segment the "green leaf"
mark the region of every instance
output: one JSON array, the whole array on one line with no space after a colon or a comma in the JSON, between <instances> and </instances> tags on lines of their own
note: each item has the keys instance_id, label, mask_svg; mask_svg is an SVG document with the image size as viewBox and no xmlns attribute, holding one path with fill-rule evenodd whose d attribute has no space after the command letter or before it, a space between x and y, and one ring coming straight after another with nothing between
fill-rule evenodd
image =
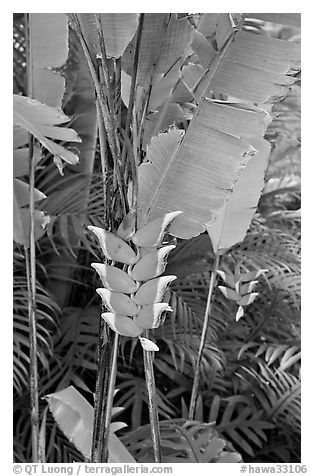
<instances>
[{"instance_id":1,"label":"green leaf","mask_svg":"<svg viewBox=\"0 0 314 476\"><path fill-rule=\"evenodd\" d=\"M37 100L50 106L61 106L65 85L65 80L60 74L53 71L52 68L61 67L66 61L68 53L68 27L66 14L62 13L31 13L29 16L29 37L31 53L31 62L30 66L32 83L31 88L32 97Z\"/></svg>"},{"instance_id":2,"label":"green leaf","mask_svg":"<svg viewBox=\"0 0 314 476\"><path fill-rule=\"evenodd\" d=\"M171 130L152 139L145 161L139 168L139 219L140 227L145 221L154 219L168 211L180 209L185 213L170 227L170 233L178 237L188 239L201 233L213 221L216 211L222 208L242 170L255 150L250 143L251 137L259 137L263 135L270 119L268 114L261 109L205 99L194 116L185 136L181 130Z\"/></svg>"},{"instance_id":3,"label":"green leaf","mask_svg":"<svg viewBox=\"0 0 314 476\"><path fill-rule=\"evenodd\" d=\"M156 75L154 79L160 79L160 75L166 74L173 66L181 56L185 56L184 52L188 47L192 39L193 28L187 19L177 20L174 14L164 13L146 13L144 19L138 66L137 79L137 84L143 86L151 74ZM137 37L137 34L130 43L123 56L122 61L122 65L125 72L131 75L133 68Z\"/></svg>"},{"instance_id":4,"label":"green leaf","mask_svg":"<svg viewBox=\"0 0 314 476\"><path fill-rule=\"evenodd\" d=\"M162 447L162 463L216 463L227 462L238 463L242 460L239 453L235 452L230 443L220 436L215 427L211 424L206 424L193 421L188 421L184 419L173 419L160 422L160 427ZM136 453L139 460L145 462L152 461L153 456L149 425L145 425L127 435L127 441L132 451Z\"/></svg>"},{"instance_id":5,"label":"green leaf","mask_svg":"<svg viewBox=\"0 0 314 476\"><path fill-rule=\"evenodd\" d=\"M14 179L14 190L17 201L19 206L22 207L29 203L29 192L30 186L26 183L21 180L18 179ZM34 200L35 202L47 198L45 194L35 188L34 191Z\"/></svg>"},{"instance_id":6,"label":"green leaf","mask_svg":"<svg viewBox=\"0 0 314 476\"><path fill-rule=\"evenodd\" d=\"M90 458L91 451L93 424L93 408L81 394L80 394L74 387L70 386L62 390L51 394L45 397L48 402L50 411L51 411L58 425L62 431L67 437L86 458ZM109 440L109 463L119 463L136 462L131 455L119 439L111 429Z\"/></svg>"},{"instance_id":7,"label":"green leaf","mask_svg":"<svg viewBox=\"0 0 314 476\"><path fill-rule=\"evenodd\" d=\"M102 28L105 44L107 57L112 57L117 58L121 57L124 51L133 37L137 29L139 13L102 13L100 15ZM89 46L96 54L100 52L99 44L99 40L97 32L95 14L89 13L78 14L82 26Z\"/></svg>"},{"instance_id":8,"label":"green leaf","mask_svg":"<svg viewBox=\"0 0 314 476\"><path fill-rule=\"evenodd\" d=\"M13 202L13 237L14 241L29 248L30 213L28 208L21 208L29 203L29 185L18 179L14 179ZM35 234L35 240L38 240L45 232L45 228L51 219L42 211L38 210L34 210ZM41 200L46 197L43 193L36 189L34 191L34 200L36 201Z\"/></svg>"},{"instance_id":9,"label":"green leaf","mask_svg":"<svg viewBox=\"0 0 314 476\"><path fill-rule=\"evenodd\" d=\"M296 27L300 28L301 26L301 14L299 13L246 13L245 15L246 17L255 18L269 22L279 23L279 24Z\"/></svg>"},{"instance_id":10,"label":"green leaf","mask_svg":"<svg viewBox=\"0 0 314 476\"><path fill-rule=\"evenodd\" d=\"M194 94L198 100L212 91L241 99L244 103L259 104L264 103L275 97L284 96L285 88L295 82L294 78L289 75L290 71L298 68L300 61L300 45L296 43L254 34L244 31L238 31L234 37L234 41L229 42L222 56L216 54L216 58L207 69L203 68L203 78L195 85Z\"/></svg>"},{"instance_id":11,"label":"green leaf","mask_svg":"<svg viewBox=\"0 0 314 476\"><path fill-rule=\"evenodd\" d=\"M217 211L215 221L207 227L207 231L210 237L212 244L215 253L223 254L230 248L244 239L253 217L264 185L264 179L270 151L270 144L262 139L258 141L251 141L257 152L247 165L237 181L229 198L221 209Z\"/></svg>"},{"instance_id":12,"label":"green leaf","mask_svg":"<svg viewBox=\"0 0 314 476\"><path fill-rule=\"evenodd\" d=\"M72 129L67 129L66 132L61 128L55 126L71 120L62 111L26 97L15 95L13 96L14 114L14 124L21 127L31 134L59 161L63 160L71 164L76 164L79 160L76 154L47 138L49 137L56 139L77 142L82 142L77 133Z\"/></svg>"}]
</instances>

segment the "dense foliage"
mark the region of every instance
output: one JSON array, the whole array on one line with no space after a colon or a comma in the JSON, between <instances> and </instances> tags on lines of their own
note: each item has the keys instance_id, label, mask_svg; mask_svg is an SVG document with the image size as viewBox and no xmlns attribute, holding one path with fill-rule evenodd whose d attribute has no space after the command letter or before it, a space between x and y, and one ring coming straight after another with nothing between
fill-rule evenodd
<instances>
[{"instance_id":1,"label":"dense foliage","mask_svg":"<svg viewBox=\"0 0 314 476\"><path fill-rule=\"evenodd\" d=\"M272 148L263 191L253 220L244 240L224 254L219 269L234 271L237 262L243 271L267 269L267 273L259 277L257 288L258 296L252 304L244 309L244 316L236 322L237 306L216 289L201 369L200 389L194 421L188 422L188 408L214 256L207 232L188 240L178 239L176 248L169 257L166 273L178 276L167 295L173 311L153 334L160 350L155 356L154 363L158 406L164 450L164 461L210 462L210 447L205 455L201 445L218 435L228 441L228 447L240 453L244 461L259 462L300 462L300 126L300 82L289 87L288 95L273 107L276 115L265 135ZM49 151L43 154L36 166L36 188L47 196L35 206L50 217L46 232L36 241L36 253L39 384L40 398L72 385L92 404L95 387L100 298L95 293L97 279L89 263L102 259L94 236L86 230L86 225L103 226L103 185L100 161L100 147L96 132L93 96L90 92L89 77L75 33L70 29L69 57L61 72L66 79L66 91L63 102L63 111L72 117L69 126L81 136L85 150L73 142L83 155L93 154L93 160L82 160L79 167L68 165L62 177L53 163ZM148 403L144 375L142 349L133 339L121 337L114 407L124 407L117 419L129 425L117 433L137 461L152 461L152 449L148 427ZM14 251L14 453L17 462L30 461L31 451L29 402L28 301L24 248L15 242ZM65 437L47 408L47 401L40 399L40 421L46 420L46 462L83 461L83 456ZM14 93L25 95L25 17L21 14L14 14ZM269 34L286 40L297 41L299 30L293 27L274 24ZM247 21L247 30L266 31L270 23ZM111 186L112 176L108 176L107 187ZM185 119L181 127L187 127L189 121ZM197 15L190 20L197 23Z\"/></svg>"}]
</instances>

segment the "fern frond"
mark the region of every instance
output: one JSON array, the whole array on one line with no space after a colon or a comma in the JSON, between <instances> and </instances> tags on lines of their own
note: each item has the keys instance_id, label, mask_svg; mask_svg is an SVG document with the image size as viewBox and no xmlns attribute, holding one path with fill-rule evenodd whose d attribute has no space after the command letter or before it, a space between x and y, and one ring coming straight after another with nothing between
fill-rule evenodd
<instances>
[{"instance_id":1,"label":"fern frond","mask_svg":"<svg viewBox=\"0 0 314 476\"><path fill-rule=\"evenodd\" d=\"M22 395L25 390L28 386L29 376L29 333L28 310L28 301L27 278L15 276L13 284L14 299L13 304L14 319L13 323L14 341L13 351L14 357L13 375L14 381L14 388L18 395ZM37 307L37 322L38 358L43 368L47 373L49 365L47 360L53 353L53 342L51 336L51 331L55 331L57 327L59 310L58 306L49 293L37 282L36 285Z\"/></svg>"},{"instance_id":2,"label":"fern frond","mask_svg":"<svg viewBox=\"0 0 314 476\"><path fill-rule=\"evenodd\" d=\"M294 431L300 432L301 428L301 419L300 408L301 402L300 398L301 386L300 379L290 373L278 369L275 371L259 363L259 372L249 368L243 367L245 374L244 378L250 377L253 379L251 386L257 400L267 416L267 420L275 422L284 432L287 427Z\"/></svg>"},{"instance_id":3,"label":"fern frond","mask_svg":"<svg viewBox=\"0 0 314 476\"><path fill-rule=\"evenodd\" d=\"M163 452L163 457L162 462L181 463L193 462L196 463L236 463L241 461L241 457L239 453L235 452L231 444L220 436L215 427L211 424L200 423L183 419L177 419L160 422L161 437ZM152 445L149 430L149 426L143 426L125 436L124 441L139 462L148 462L152 460Z\"/></svg>"},{"instance_id":4,"label":"fern frond","mask_svg":"<svg viewBox=\"0 0 314 476\"><path fill-rule=\"evenodd\" d=\"M266 420L262 410L258 411L251 399L243 395L233 395L227 398L221 399L217 394L212 401L209 414L209 421L214 421L218 431L227 438L232 441L235 446L249 455L253 456L257 447L261 448L267 439L267 436L264 430L270 429L274 426Z\"/></svg>"}]
</instances>

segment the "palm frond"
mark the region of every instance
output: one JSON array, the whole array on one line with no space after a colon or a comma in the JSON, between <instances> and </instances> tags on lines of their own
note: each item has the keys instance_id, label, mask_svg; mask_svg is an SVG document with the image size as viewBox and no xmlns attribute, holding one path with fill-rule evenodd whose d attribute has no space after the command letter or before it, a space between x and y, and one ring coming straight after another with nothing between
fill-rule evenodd
<instances>
[{"instance_id":1,"label":"palm frond","mask_svg":"<svg viewBox=\"0 0 314 476\"><path fill-rule=\"evenodd\" d=\"M130 411L131 427L133 430L141 425L144 416L147 412L148 406L148 397L144 378L137 376L128 372L118 372L117 376L118 378L118 388L120 390L116 399L116 405ZM165 418L169 418L175 414L175 410L172 404L162 392L157 389L157 401L159 416Z\"/></svg>"},{"instance_id":2,"label":"palm frond","mask_svg":"<svg viewBox=\"0 0 314 476\"><path fill-rule=\"evenodd\" d=\"M29 333L28 310L28 299L27 278L15 276L13 284L14 299L13 303L14 319L13 323L14 341L13 349L14 357L14 388L18 395L22 395L25 390L28 386L29 374ZM37 314L38 359L46 373L48 371L49 363L49 358L53 353L53 342L50 334L55 331L57 327L59 310L58 306L51 295L37 282L36 288L37 306Z\"/></svg>"}]
</instances>

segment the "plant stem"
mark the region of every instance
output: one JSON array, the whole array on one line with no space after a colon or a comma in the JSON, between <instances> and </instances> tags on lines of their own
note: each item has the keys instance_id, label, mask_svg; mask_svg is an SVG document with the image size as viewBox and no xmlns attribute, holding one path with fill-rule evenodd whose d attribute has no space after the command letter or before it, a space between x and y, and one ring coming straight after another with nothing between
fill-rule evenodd
<instances>
[{"instance_id":1,"label":"plant stem","mask_svg":"<svg viewBox=\"0 0 314 476\"><path fill-rule=\"evenodd\" d=\"M39 459L39 412L38 387L37 341L36 320L36 259L35 236L34 198L35 180L34 140L32 135L29 135L29 217L30 221L29 236L29 250L27 245L24 245L26 266L28 293L29 340L30 354L30 396L31 418L32 461L33 463L41 462ZM29 97L33 97L32 60L32 56L30 40L30 18L29 14L25 14L25 22L27 61L27 93Z\"/></svg>"},{"instance_id":2,"label":"plant stem","mask_svg":"<svg viewBox=\"0 0 314 476\"><path fill-rule=\"evenodd\" d=\"M100 327L98 347L98 356L97 371L95 395L94 418L94 424L92 441L91 462L94 463L107 462L102 460L102 456L104 451L104 434L105 428L103 423L105 418L107 398L109 391L111 372L111 366L112 362L115 334L112 330L103 324L105 324L102 318L100 317ZM107 342L104 342L104 333L107 329Z\"/></svg>"},{"instance_id":3,"label":"plant stem","mask_svg":"<svg viewBox=\"0 0 314 476\"><path fill-rule=\"evenodd\" d=\"M37 343L36 320L36 253L35 249L34 222L34 170L33 147L33 140L31 139L29 144L30 164L30 168L29 183L30 187L29 198L30 223L29 238L30 248L24 245L25 255L28 292L28 305L29 327L30 366L30 394L31 416L32 462L39 462L38 456L39 442L39 414L38 391L38 378L37 355Z\"/></svg>"},{"instance_id":4,"label":"plant stem","mask_svg":"<svg viewBox=\"0 0 314 476\"><path fill-rule=\"evenodd\" d=\"M206 341L206 337L208 329L208 324L211 311L212 303L212 299L213 291L215 286L217 271L219 265L220 255L216 255L212 271L208 293L208 295L203 325L201 339L198 354L195 370L192 391L188 416L190 420L193 420L194 416L197 398L199 386L200 374L200 369L205 345Z\"/></svg>"},{"instance_id":5,"label":"plant stem","mask_svg":"<svg viewBox=\"0 0 314 476\"><path fill-rule=\"evenodd\" d=\"M108 390L106 396L104 411L104 416L101 421L100 433L103 434L103 444L101 456L101 462L108 462L108 449L110 434L110 429L112 410L115 387L117 368L118 345L119 341L119 334L115 332L114 337L113 348L112 348L109 377Z\"/></svg>"},{"instance_id":6,"label":"plant stem","mask_svg":"<svg viewBox=\"0 0 314 476\"><path fill-rule=\"evenodd\" d=\"M161 463L161 440L159 423L158 414L158 409L156 395L156 389L154 376L153 361L153 352L147 351L143 349L144 365L146 384L148 395L148 401L150 422L152 439L153 444L154 458L155 463ZM149 331L145 330L144 334L145 338L149 338Z\"/></svg>"}]
</instances>

